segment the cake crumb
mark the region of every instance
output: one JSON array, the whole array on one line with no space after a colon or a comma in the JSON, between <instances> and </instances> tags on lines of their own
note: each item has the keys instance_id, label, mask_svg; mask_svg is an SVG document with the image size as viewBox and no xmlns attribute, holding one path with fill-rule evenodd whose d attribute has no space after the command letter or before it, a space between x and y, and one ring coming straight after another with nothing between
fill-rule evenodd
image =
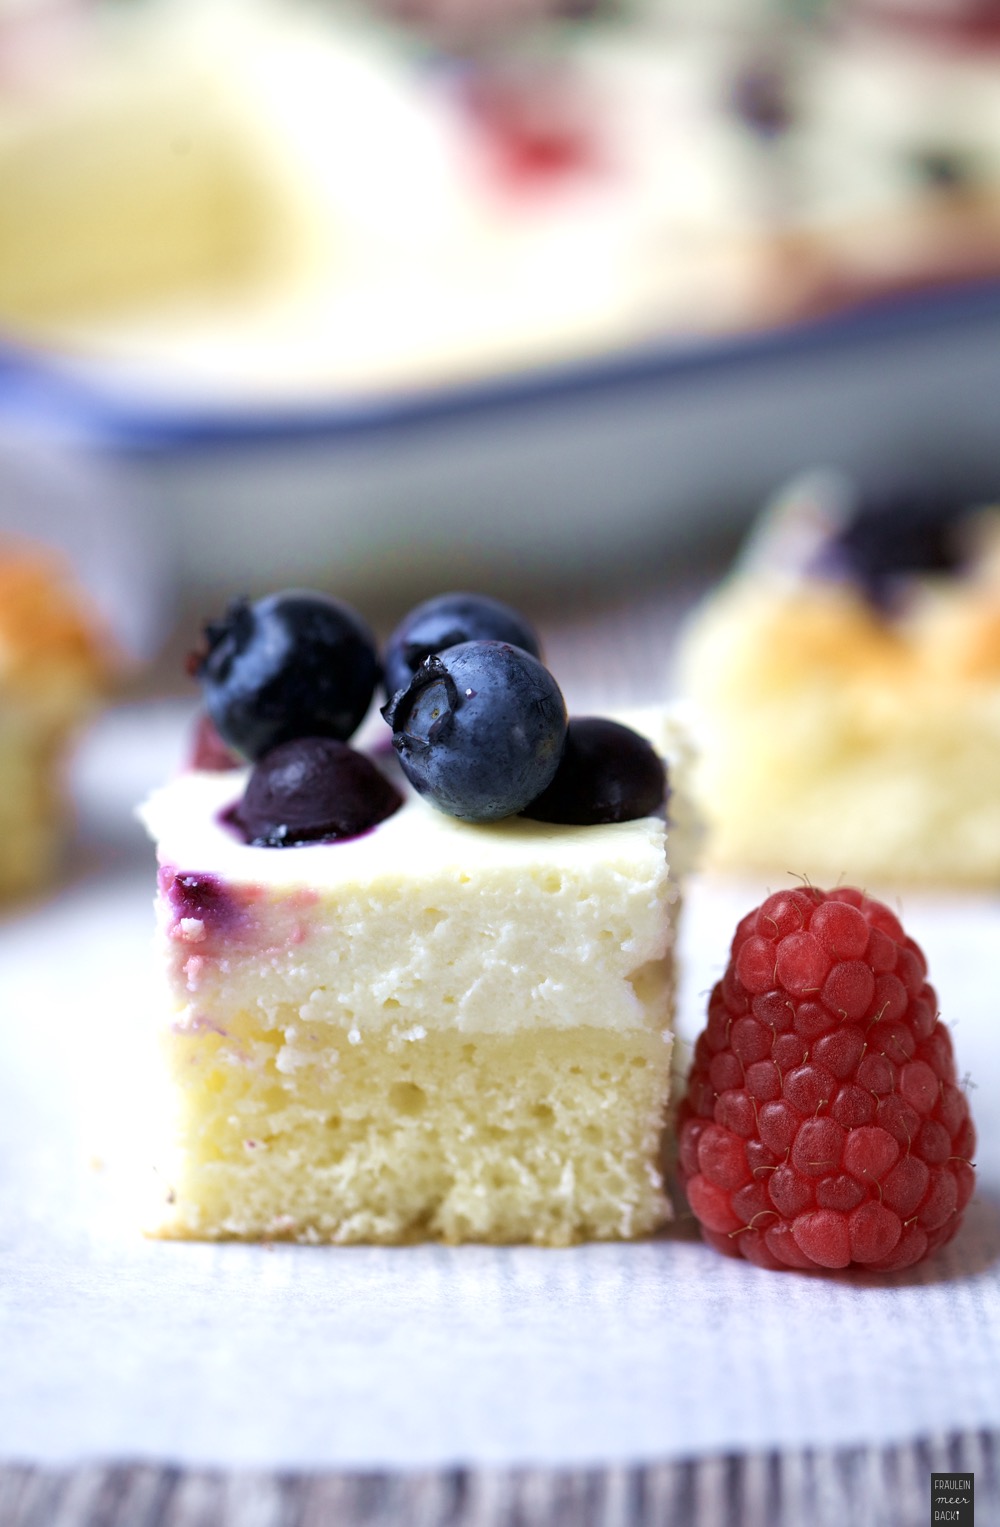
<instances>
[{"instance_id":1,"label":"cake crumb","mask_svg":"<svg viewBox=\"0 0 1000 1527\"><path fill-rule=\"evenodd\" d=\"M171 936L176 940L189 943L199 943L204 941L206 937L205 925L203 919L188 917L181 917L171 931Z\"/></svg>"}]
</instances>

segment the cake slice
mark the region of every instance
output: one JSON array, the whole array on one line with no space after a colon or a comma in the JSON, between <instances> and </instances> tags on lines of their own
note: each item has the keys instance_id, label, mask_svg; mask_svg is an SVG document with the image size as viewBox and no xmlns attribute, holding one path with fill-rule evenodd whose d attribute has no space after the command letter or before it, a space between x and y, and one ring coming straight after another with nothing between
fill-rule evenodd
<instances>
[{"instance_id":1,"label":"cake slice","mask_svg":"<svg viewBox=\"0 0 1000 1527\"><path fill-rule=\"evenodd\" d=\"M142 810L159 857L158 922L166 1001L162 1032L167 1107L155 1230L167 1236L392 1243L423 1240L552 1243L644 1235L668 1218L660 1155L669 1093L679 872L691 838L673 775L670 827L663 807L664 773L638 816L586 825L507 814L496 820L466 820L422 798L399 766L384 727L382 744L364 755L338 741L308 737L262 749L254 770L191 768L153 795ZM286 797L276 809L276 779L308 782L309 805L341 765L374 781L380 804L372 818L311 829ZM651 712L639 719L660 756L681 768L682 738L666 717ZM543 665L507 643L481 644L535 671ZM414 681L425 705L436 703L429 658ZM355 786L337 777L324 810L338 811ZM230 637L209 626L232 683ZM538 810L559 815L552 786ZM636 748L655 758L652 745L631 729ZM394 700L399 750L401 726L402 689Z\"/></svg>"},{"instance_id":2,"label":"cake slice","mask_svg":"<svg viewBox=\"0 0 1000 1527\"><path fill-rule=\"evenodd\" d=\"M63 776L68 748L77 729L95 710L108 686L113 661L95 617L54 555L21 542L0 540L0 845L0 900L31 893L46 885L55 874L67 823L68 810Z\"/></svg>"},{"instance_id":3,"label":"cake slice","mask_svg":"<svg viewBox=\"0 0 1000 1527\"><path fill-rule=\"evenodd\" d=\"M865 491L837 474L813 474L794 483L765 511L738 565L696 612L681 642L681 684L701 717L695 790L709 830L705 857L719 869L798 873L815 882L995 885L1000 876L1000 518L994 509L974 510L919 483Z\"/></svg>"},{"instance_id":4,"label":"cake slice","mask_svg":"<svg viewBox=\"0 0 1000 1527\"><path fill-rule=\"evenodd\" d=\"M159 851L159 934L170 998L163 1039L174 1097L174 1151L163 1167L163 1234L390 1242L424 1238L552 1243L643 1234L667 1218L658 1153L669 1089L677 885L667 865L667 826L660 817L594 827L553 826L517 818L491 825L466 824L437 812L409 792L401 808L364 837L279 851L240 843L223 819L244 788L242 775L190 772L153 797L143 813Z\"/></svg>"}]
</instances>

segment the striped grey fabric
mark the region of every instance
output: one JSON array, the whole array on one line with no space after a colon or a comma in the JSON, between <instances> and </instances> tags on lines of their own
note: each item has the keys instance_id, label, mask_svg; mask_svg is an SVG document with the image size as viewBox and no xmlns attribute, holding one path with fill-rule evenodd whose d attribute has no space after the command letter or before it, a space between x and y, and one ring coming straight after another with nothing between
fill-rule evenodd
<instances>
[{"instance_id":1,"label":"striped grey fabric","mask_svg":"<svg viewBox=\"0 0 1000 1527\"><path fill-rule=\"evenodd\" d=\"M782 1454L757 1454L608 1469L453 1470L413 1473L284 1474L188 1470L153 1464L106 1464L60 1470L0 1465L0 1527L931 1527L930 1486L931 1471L975 1475L976 1527L1000 1527L1000 1432L972 1432L883 1449L806 1450Z\"/></svg>"}]
</instances>

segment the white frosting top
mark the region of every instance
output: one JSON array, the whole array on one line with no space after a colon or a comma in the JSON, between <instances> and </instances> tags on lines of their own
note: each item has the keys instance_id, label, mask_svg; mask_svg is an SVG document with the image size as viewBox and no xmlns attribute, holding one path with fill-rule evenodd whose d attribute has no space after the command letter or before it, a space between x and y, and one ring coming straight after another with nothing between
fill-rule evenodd
<instances>
[{"instance_id":1,"label":"white frosting top","mask_svg":"<svg viewBox=\"0 0 1000 1527\"><path fill-rule=\"evenodd\" d=\"M308 888L320 891L412 873L414 869L462 873L472 863L477 871L522 869L542 859L555 868L580 869L593 859L597 845L604 860L620 857L623 862L648 853L651 843L664 852L666 828L661 818L649 817L626 823L582 827L545 824L514 817L496 823L471 824L446 815L415 795L394 770L393 779L404 795L404 806L375 828L352 839L279 848L248 846L222 816L242 795L247 776L246 771L218 772L190 771L156 791L140 809L140 816L157 845L160 862L184 873L211 875L230 883L259 885L277 891Z\"/></svg>"}]
</instances>

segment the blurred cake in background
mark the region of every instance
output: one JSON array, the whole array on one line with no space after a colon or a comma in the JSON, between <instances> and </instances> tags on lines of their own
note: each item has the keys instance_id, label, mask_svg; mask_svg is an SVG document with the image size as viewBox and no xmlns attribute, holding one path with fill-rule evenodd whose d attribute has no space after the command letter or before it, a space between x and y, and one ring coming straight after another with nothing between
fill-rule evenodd
<instances>
[{"instance_id":1,"label":"blurred cake in background","mask_svg":"<svg viewBox=\"0 0 1000 1527\"><path fill-rule=\"evenodd\" d=\"M98 620L55 553L23 541L0 537L0 900L30 893L44 887L55 875L68 820L64 775L70 743L81 724L93 714L109 689L115 660Z\"/></svg>"},{"instance_id":2,"label":"blurred cake in background","mask_svg":"<svg viewBox=\"0 0 1000 1527\"><path fill-rule=\"evenodd\" d=\"M0 98L0 196L6 215L0 254L0 329L37 345L112 359L168 390L174 382L269 398L450 381L676 337L708 336L789 321L901 286L1000 272L1000 56L984 47L932 45L917 28L888 27L881 6L782 3L693 7L678 0L569 5L532 0L507 8L454 0L381 0L366 7L302 0L149 0L126 7L93 3L91 32L70 66Z\"/></svg>"},{"instance_id":3,"label":"blurred cake in background","mask_svg":"<svg viewBox=\"0 0 1000 1527\"><path fill-rule=\"evenodd\" d=\"M862 294L1000 272L1000 9L995 0L847 0L831 13L834 23L818 69L814 103L818 133L812 169L818 179L840 189L840 204L831 196L824 232L834 261Z\"/></svg>"},{"instance_id":4,"label":"blurred cake in background","mask_svg":"<svg viewBox=\"0 0 1000 1527\"><path fill-rule=\"evenodd\" d=\"M707 858L716 868L798 874L815 884L845 880L884 886L907 882L988 887L1000 883L1000 511L966 505L912 482L861 485L837 473L820 473L797 480L767 508L735 569L694 615L681 646L681 681L699 715L702 752L696 786L709 826Z\"/></svg>"}]
</instances>

